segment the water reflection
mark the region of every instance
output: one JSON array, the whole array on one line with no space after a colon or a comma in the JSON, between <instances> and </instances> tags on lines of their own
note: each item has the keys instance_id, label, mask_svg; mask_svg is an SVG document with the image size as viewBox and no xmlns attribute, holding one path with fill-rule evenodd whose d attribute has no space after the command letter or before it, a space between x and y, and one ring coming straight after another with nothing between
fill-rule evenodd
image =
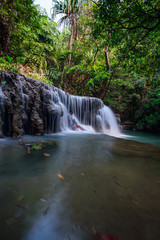
<instances>
[{"instance_id":1,"label":"water reflection","mask_svg":"<svg viewBox=\"0 0 160 240\"><path fill-rule=\"evenodd\" d=\"M160 221L160 208L159 204L160 198L160 178L159 174L160 170L160 147L147 144L138 143L134 142L102 135L94 135L82 134L80 135L70 134L68 135L60 135L46 136L42 138L24 138L23 141L57 140L58 144L54 146L48 143L44 149L31 151L31 154L27 154L27 149L23 146L19 145L16 141L7 142L0 147L0 208L1 216L0 221L1 239L24 240L35 240L39 239L52 240L52 239L59 240L86 240L93 239L93 229L101 233L106 233L114 236L122 240L155 240L160 239L159 225ZM50 157L45 157L42 153L49 153ZM65 178L58 178L57 173L61 174Z\"/></svg>"}]
</instances>

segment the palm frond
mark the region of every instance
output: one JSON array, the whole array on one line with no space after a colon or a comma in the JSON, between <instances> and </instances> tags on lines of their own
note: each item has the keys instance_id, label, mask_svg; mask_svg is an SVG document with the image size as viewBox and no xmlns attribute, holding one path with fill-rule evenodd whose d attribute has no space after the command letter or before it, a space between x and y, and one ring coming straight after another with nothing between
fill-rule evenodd
<instances>
[{"instance_id":1,"label":"palm frond","mask_svg":"<svg viewBox=\"0 0 160 240\"><path fill-rule=\"evenodd\" d=\"M59 28L63 23L66 27L67 26L69 25L68 22L68 16L66 15L61 18L59 20L57 24Z\"/></svg>"}]
</instances>

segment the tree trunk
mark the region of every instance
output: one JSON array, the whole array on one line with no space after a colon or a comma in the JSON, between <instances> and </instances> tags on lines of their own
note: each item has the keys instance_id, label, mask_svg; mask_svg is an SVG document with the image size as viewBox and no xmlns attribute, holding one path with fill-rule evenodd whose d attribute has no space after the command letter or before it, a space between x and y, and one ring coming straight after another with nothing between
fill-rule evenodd
<instances>
[{"instance_id":1,"label":"tree trunk","mask_svg":"<svg viewBox=\"0 0 160 240\"><path fill-rule=\"evenodd\" d=\"M0 17L0 48L4 53L5 54L7 55L10 51L10 45L9 41L10 37L10 30L11 28L9 24L7 23L5 23L5 19L1 16Z\"/></svg>"},{"instance_id":2,"label":"tree trunk","mask_svg":"<svg viewBox=\"0 0 160 240\"><path fill-rule=\"evenodd\" d=\"M98 49L98 44L95 42L97 48L93 59L93 65L94 65L98 54L99 48Z\"/></svg>"},{"instance_id":3,"label":"tree trunk","mask_svg":"<svg viewBox=\"0 0 160 240\"><path fill-rule=\"evenodd\" d=\"M70 20L71 30L70 40L69 45L69 50L72 51L73 46L73 42L75 35L75 22L74 13L72 13L69 20ZM72 57L70 52L69 57L69 65L71 65L71 59Z\"/></svg>"},{"instance_id":4,"label":"tree trunk","mask_svg":"<svg viewBox=\"0 0 160 240\"><path fill-rule=\"evenodd\" d=\"M106 64L106 71L108 72L110 68L109 57L109 51L108 53L109 47L107 47L109 46L105 47L104 51ZM103 90L100 96L100 97L102 100L105 96L107 92L108 86L108 80L107 78L103 86Z\"/></svg>"},{"instance_id":5,"label":"tree trunk","mask_svg":"<svg viewBox=\"0 0 160 240\"><path fill-rule=\"evenodd\" d=\"M109 52L108 54L109 47L107 47L109 46L105 47L104 53L105 53L106 67L106 71L109 71L110 67L109 58Z\"/></svg>"},{"instance_id":6,"label":"tree trunk","mask_svg":"<svg viewBox=\"0 0 160 240\"><path fill-rule=\"evenodd\" d=\"M73 28L71 28L70 42L69 45L69 50L72 51L73 37ZM72 56L70 52L69 57L69 65L71 65L71 60Z\"/></svg>"}]
</instances>

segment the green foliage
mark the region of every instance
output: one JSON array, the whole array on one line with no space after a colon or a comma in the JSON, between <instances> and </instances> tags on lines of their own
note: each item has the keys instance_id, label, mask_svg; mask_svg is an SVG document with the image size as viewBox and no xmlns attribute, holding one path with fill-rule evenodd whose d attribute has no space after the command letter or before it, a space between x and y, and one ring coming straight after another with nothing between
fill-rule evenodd
<instances>
[{"instance_id":1,"label":"green foliage","mask_svg":"<svg viewBox=\"0 0 160 240\"><path fill-rule=\"evenodd\" d=\"M142 102L140 103L139 108L135 113L135 118L137 122L137 128L141 130L143 129L156 130L156 128L158 128L160 124L160 86L160 79L158 75L156 74L155 73L153 80L152 86L150 88Z\"/></svg>"},{"instance_id":2,"label":"green foliage","mask_svg":"<svg viewBox=\"0 0 160 240\"><path fill-rule=\"evenodd\" d=\"M18 64L23 62L22 60L18 58L14 58L7 55L6 57L2 57L0 58L0 62L1 70L9 70L14 72L19 73L19 68Z\"/></svg>"},{"instance_id":3,"label":"green foliage","mask_svg":"<svg viewBox=\"0 0 160 240\"><path fill-rule=\"evenodd\" d=\"M38 150L42 149L43 145L41 144L39 144L33 143L31 149L32 150Z\"/></svg>"},{"instance_id":4,"label":"green foliage","mask_svg":"<svg viewBox=\"0 0 160 240\"><path fill-rule=\"evenodd\" d=\"M6 37L8 46L3 46L4 44L0 37L0 47L1 51L0 66L2 70L10 70L19 73L21 73L34 78L51 84L52 82L48 80L47 73L51 66L57 65L57 49L59 32L56 28L57 24L52 21L38 9L33 5L33 1L23 1L15 2L11 4L7 1L5 1L0 13L0 17L2 17L2 30L0 26L0 34L3 30L4 26L8 29L8 35L4 37Z\"/></svg>"}]
</instances>

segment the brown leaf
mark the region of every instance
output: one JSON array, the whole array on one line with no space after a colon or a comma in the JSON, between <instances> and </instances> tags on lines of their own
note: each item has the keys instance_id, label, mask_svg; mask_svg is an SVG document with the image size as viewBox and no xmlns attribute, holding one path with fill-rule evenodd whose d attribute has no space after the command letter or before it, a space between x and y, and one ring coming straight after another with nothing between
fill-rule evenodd
<instances>
[{"instance_id":1,"label":"brown leaf","mask_svg":"<svg viewBox=\"0 0 160 240\"><path fill-rule=\"evenodd\" d=\"M48 200L43 198L41 198L40 201L44 202L48 202Z\"/></svg>"},{"instance_id":2,"label":"brown leaf","mask_svg":"<svg viewBox=\"0 0 160 240\"><path fill-rule=\"evenodd\" d=\"M49 157L50 155L51 154L45 153L43 153L44 156Z\"/></svg>"},{"instance_id":3,"label":"brown leaf","mask_svg":"<svg viewBox=\"0 0 160 240\"><path fill-rule=\"evenodd\" d=\"M62 179L64 179L64 177L60 174L58 172L57 176Z\"/></svg>"}]
</instances>

